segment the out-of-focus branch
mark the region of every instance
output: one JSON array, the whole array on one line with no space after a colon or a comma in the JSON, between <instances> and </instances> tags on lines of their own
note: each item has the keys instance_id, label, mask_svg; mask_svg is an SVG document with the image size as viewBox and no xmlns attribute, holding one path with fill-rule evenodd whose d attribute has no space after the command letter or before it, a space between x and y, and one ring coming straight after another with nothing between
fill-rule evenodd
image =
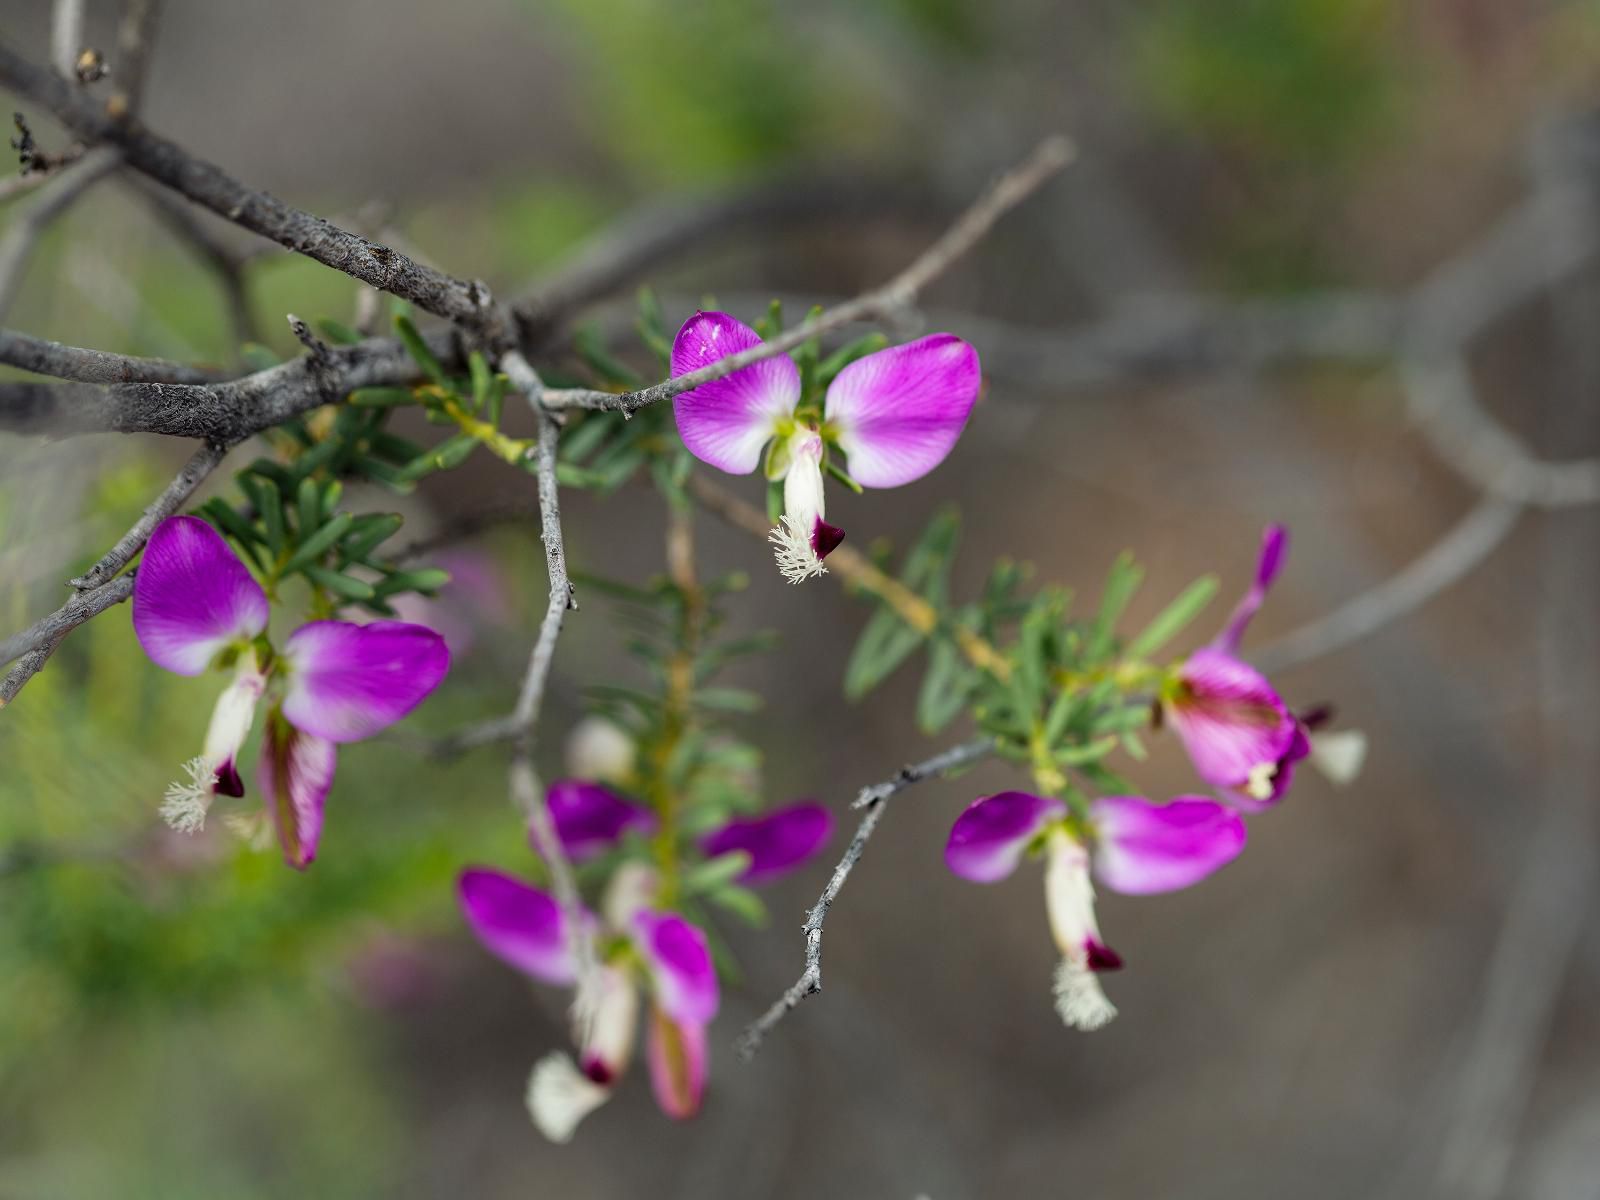
<instances>
[{"instance_id":1,"label":"out-of-focus branch","mask_svg":"<svg viewBox=\"0 0 1600 1200\"><path fill-rule=\"evenodd\" d=\"M1406 387L1408 412L1437 455L1483 493L1532 507L1555 508L1600 503L1600 458L1553 462L1541 461L1488 414L1478 402L1467 362L1459 353L1422 358L1412 356L1401 363L1401 372Z\"/></svg>"},{"instance_id":2,"label":"out-of-focus branch","mask_svg":"<svg viewBox=\"0 0 1600 1200\"><path fill-rule=\"evenodd\" d=\"M1250 657L1263 671L1272 672L1303 664L1343 649L1416 610L1476 568L1511 534L1524 510L1520 504L1494 496L1483 498L1461 521L1402 570L1329 613L1281 637Z\"/></svg>"},{"instance_id":3,"label":"out-of-focus branch","mask_svg":"<svg viewBox=\"0 0 1600 1200\"><path fill-rule=\"evenodd\" d=\"M925 193L906 187L863 183L858 175L823 175L806 173L715 196L673 200L640 208L577 249L570 258L549 275L537 281L513 307L526 346L541 345L566 317L584 306L612 294L688 250L703 252L709 239L745 231L826 218L857 219L888 211L903 212L929 208Z\"/></svg>"},{"instance_id":4,"label":"out-of-focus branch","mask_svg":"<svg viewBox=\"0 0 1600 1200\"><path fill-rule=\"evenodd\" d=\"M0 667L21 659L0 684L0 707L9 702L21 688L42 666L60 642L75 628L110 608L127 600L132 592L133 576L120 576L101 587L76 595L57 610L23 631L0 643Z\"/></svg>"},{"instance_id":5,"label":"out-of-focus branch","mask_svg":"<svg viewBox=\"0 0 1600 1200\"><path fill-rule=\"evenodd\" d=\"M215 165L195 157L172 142L110 112L63 81L0 44L0 84L43 105L79 137L116 147L131 167L240 226L368 284L412 302L420 308L483 333L492 342L505 334L488 288L480 281L464 281L420 264L396 250L372 242L242 184Z\"/></svg>"},{"instance_id":6,"label":"out-of-focus branch","mask_svg":"<svg viewBox=\"0 0 1600 1200\"><path fill-rule=\"evenodd\" d=\"M70 346L7 329L0 329L0 363L64 380L102 384L127 383L131 382L201 384L218 380L220 372L157 359L122 355L91 349Z\"/></svg>"},{"instance_id":7,"label":"out-of-focus branch","mask_svg":"<svg viewBox=\"0 0 1600 1200\"><path fill-rule=\"evenodd\" d=\"M1072 161L1076 150L1068 138L1057 136L1044 140L1026 160L1003 175L932 245L899 274L885 284L825 312L765 342L701 368L634 392L617 395L581 390L550 391L544 399L548 408L578 407L631 413L732 373L748 365L787 352L813 338L865 318L892 316L910 307L923 288L981 240L1004 214L1016 206Z\"/></svg>"},{"instance_id":8,"label":"out-of-focus branch","mask_svg":"<svg viewBox=\"0 0 1600 1200\"><path fill-rule=\"evenodd\" d=\"M888 780L862 788L852 806L866 810L851 841L815 905L809 911L802 927L805 935L805 967L796 982L782 994L764 1014L746 1028L735 1044L740 1057L748 1061L759 1049L766 1034L804 999L821 991L822 983L821 958L823 926L829 911L880 822L889 799L914 783L979 760L993 751L993 741L985 738L962 744L922 762L906 766Z\"/></svg>"},{"instance_id":9,"label":"out-of-focus branch","mask_svg":"<svg viewBox=\"0 0 1600 1200\"><path fill-rule=\"evenodd\" d=\"M227 452L221 445L207 444L198 449L164 490L146 509L139 519L98 562L82 575L70 581L70 586L81 591L99 587L114 575L134 557L160 522L174 513L221 463Z\"/></svg>"},{"instance_id":10,"label":"out-of-focus branch","mask_svg":"<svg viewBox=\"0 0 1600 1200\"><path fill-rule=\"evenodd\" d=\"M227 303L230 327L236 344L259 340L257 326L250 307L244 272L249 256L241 253L215 234L191 205L176 195L140 176L132 176L131 180L158 219L183 242L199 261L213 273L222 289Z\"/></svg>"},{"instance_id":11,"label":"out-of-focus branch","mask_svg":"<svg viewBox=\"0 0 1600 1200\"><path fill-rule=\"evenodd\" d=\"M421 377L415 361L396 339L375 339L353 345L332 347L318 364L306 356L233 380L212 384L133 383L112 385L19 383L0 384L0 430L56 435L93 432L148 432L231 444L329 402L329 397L365 387L402 386ZM455 366L461 358L449 333L437 333L427 340L443 362Z\"/></svg>"},{"instance_id":12,"label":"out-of-focus branch","mask_svg":"<svg viewBox=\"0 0 1600 1200\"><path fill-rule=\"evenodd\" d=\"M1542 770L1535 791L1537 809L1519 853L1507 904L1479 994L1482 999L1443 1107L1448 1121L1437 1163L1438 1194L1485 1200L1519 1190L1509 1185L1518 1144L1563 988L1586 929L1592 925L1600 868L1595 846L1600 758L1592 732L1592 715L1600 701L1600 642L1594 618L1600 599L1600 569L1594 551L1600 540L1600 512L1589 510L1548 514L1542 523L1537 583L1540 599L1534 619L1537 647ZM1556 328L1567 366L1561 388L1544 402L1544 444L1595 449L1600 436L1600 364L1591 334L1600 311L1600 273L1593 270L1555 298ZM1569 163L1547 161L1539 176L1544 191L1566 192ZM1600 237L1600 225L1591 197L1584 220L1591 238ZM1553 238L1545 247L1550 255L1564 254L1564 244ZM1581 177L1594 181L1593 159L1582 162Z\"/></svg>"},{"instance_id":13,"label":"out-of-focus branch","mask_svg":"<svg viewBox=\"0 0 1600 1200\"><path fill-rule=\"evenodd\" d=\"M131 596L133 574L112 578L138 552L158 523L176 511L222 461L227 448L208 444L196 452L152 504L101 560L82 576L71 581L78 594L30 628L0 644L0 666L16 663L0 683L0 706L10 702L22 688L41 669L70 631Z\"/></svg>"},{"instance_id":14,"label":"out-of-focus branch","mask_svg":"<svg viewBox=\"0 0 1600 1200\"><path fill-rule=\"evenodd\" d=\"M51 42L51 65L64 80L75 81L77 59L83 43L84 0L55 0L52 11Z\"/></svg>"},{"instance_id":15,"label":"out-of-focus branch","mask_svg":"<svg viewBox=\"0 0 1600 1200\"><path fill-rule=\"evenodd\" d=\"M108 109L125 116L137 113L141 108L160 5L158 0L125 0L116 38L116 57L113 67L114 93Z\"/></svg>"},{"instance_id":16,"label":"out-of-focus branch","mask_svg":"<svg viewBox=\"0 0 1600 1200\"><path fill-rule=\"evenodd\" d=\"M0 238L0 322L4 321L6 314L14 300L27 264L41 236L51 223L64 212L93 184L116 167L120 159L119 151L111 148L102 148L86 154L71 165L63 168L41 187L26 209L15 217Z\"/></svg>"}]
</instances>

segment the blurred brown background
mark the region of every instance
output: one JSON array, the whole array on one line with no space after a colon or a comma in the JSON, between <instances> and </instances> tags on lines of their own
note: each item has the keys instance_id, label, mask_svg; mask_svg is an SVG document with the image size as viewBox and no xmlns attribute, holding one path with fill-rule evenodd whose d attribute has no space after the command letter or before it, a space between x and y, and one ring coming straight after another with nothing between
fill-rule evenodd
<instances>
[{"instance_id":1,"label":"blurred brown background","mask_svg":"<svg viewBox=\"0 0 1600 1200\"><path fill-rule=\"evenodd\" d=\"M783 1022L753 1065L733 1061L731 1038L800 971L799 918L825 879L825 861L777 886L770 931L731 933L746 974L714 1026L712 1088L700 1120L676 1127L655 1112L641 1073L564 1148L543 1143L520 1105L528 1065L563 1038L560 996L530 989L471 944L449 907L447 876L464 857L515 851L500 765L350 764L346 822L392 850L423 819L438 860L386 873L377 900L351 877L202 867L173 885L115 879L118 865L72 862L0 881L1 936L0 1195L769 1196L1579 1197L1600 1195L1600 939L1595 910L1597 515L1577 507L1529 512L1464 580L1365 638L1275 677L1297 707L1327 699L1373 746L1365 775L1341 792L1307 771L1282 808L1252 823L1249 853L1203 887L1165 898L1101 898L1101 923L1129 966L1107 983L1121 1018L1093 1036L1063 1030L1049 1002L1052 955L1035 875L980 890L947 874L940 853L951 819L971 797L1013 781L996 765L898 798L826 926L824 991ZM148 124L256 185L330 216L379 202L429 259L509 292L628 208L768 177L843 179L832 212L709 238L650 275L676 321L707 291L752 318L774 293L791 303L850 295L901 267L987 179L1050 130L1070 131L1082 158L926 295L927 324L966 335L983 353L989 388L956 454L932 476L897 492L833 497L829 514L860 540L912 538L936 503L957 499L966 519L958 584L970 590L1002 554L1089 595L1124 546L1151 569L1135 618L1207 569L1242 590L1265 522L1292 527L1291 565L1251 634L1258 647L1376 586L1429 548L1483 498L1408 417L1398 299L1460 262L1541 187L1598 220L1600 8L1529 0L1058 0L741 3L166 0L149 89ZM869 610L825 580L789 589L754 541L700 518L704 567L751 571L739 623L781 630L784 648L748 672L770 707L756 723L772 797L818 795L842 817L857 788L937 749L910 719L918 676L909 670L858 708L840 698L842 664ZM97 653L150 689L127 637L92 651L87 632L4 717L0 781L12 841L146 828L167 769L199 731L195 694L152 742L113 744ZM78 344L183 357L227 354L220 302L127 192L114 187L79 206L33 265L10 325ZM1600 454L1600 273L1568 244L1585 226L1563 219L1515 244L1579 263L1505 308L1469 345L1479 404L1544 458ZM175 463L173 446L88 439L46 446L0 443L5 552L90 555L150 487L107 497L104 480ZM1355 295L1379 315L1342 361L1265 351L1225 319L1193 339L1163 334L1176 311L1285 313L1305 298ZM639 578L658 568L661 518L642 493L566 500L568 550L577 567ZM544 601L532 530L492 541L515 573L527 620L458 680L465 711L492 711L510 687ZM267 260L254 278L257 321L283 351L283 311L346 316L355 289L322 269ZM626 673L600 602L572 617L558 657L548 730L571 723L582 684ZM426 492L439 515L519 498L527 478L485 468ZM55 603L55 566L1 580L10 625ZM45 57L48 4L0 3L4 40ZM1190 787L1182 756L1164 742L1141 778L1155 795ZM376 954L407 982L362 990L359 968ZM90 32L110 30L114 6L90 2ZM1331 328L1314 308L1303 341ZM601 323L626 328L627 297Z\"/></svg>"}]
</instances>

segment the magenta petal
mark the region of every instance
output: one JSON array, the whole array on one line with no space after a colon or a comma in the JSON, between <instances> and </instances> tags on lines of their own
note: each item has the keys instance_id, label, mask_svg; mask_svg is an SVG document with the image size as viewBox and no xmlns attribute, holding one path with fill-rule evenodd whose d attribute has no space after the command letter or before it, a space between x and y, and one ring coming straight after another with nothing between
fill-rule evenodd
<instances>
[{"instance_id":1,"label":"magenta petal","mask_svg":"<svg viewBox=\"0 0 1600 1200\"><path fill-rule=\"evenodd\" d=\"M828 390L825 413L828 424L837 430L839 446L847 453L850 476L867 487L890 487L908 483L928 473L946 457L959 437L981 387L981 371L976 350L954 335L941 333L870 354L843 368Z\"/></svg>"},{"instance_id":2,"label":"magenta petal","mask_svg":"<svg viewBox=\"0 0 1600 1200\"><path fill-rule=\"evenodd\" d=\"M562 780L551 784L547 792L547 804L560 842L570 859L581 861L612 847L631 829L646 834L656 828L656 819L651 810L625 799L601 785L575 780Z\"/></svg>"},{"instance_id":3,"label":"magenta petal","mask_svg":"<svg viewBox=\"0 0 1600 1200\"><path fill-rule=\"evenodd\" d=\"M1179 693L1166 706L1167 715L1201 777L1212 786L1229 788L1256 787L1287 750L1295 734L1296 723L1269 682L1253 668L1223 651L1208 648L1195 652L1179 671Z\"/></svg>"},{"instance_id":4,"label":"magenta petal","mask_svg":"<svg viewBox=\"0 0 1600 1200\"><path fill-rule=\"evenodd\" d=\"M807 860L827 842L832 830L832 816L826 808L813 801L788 806L759 817L730 821L701 840L701 851L711 858L734 851L743 851L751 856L750 865L739 878L745 884L760 883L781 875Z\"/></svg>"},{"instance_id":5,"label":"magenta petal","mask_svg":"<svg viewBox=\"0 0 1600 1200\"><path fill-rule=\"evenodd\" d=\"M1265 529L1255 580L1236 607L1224 629L1213 644L1216 648L1231 652L1236 649L1249 623L1263 603L1267 593L1282 567L1286 557L1288 536L1286 527L1275 524Z\"/></svg>"},{"instance_id":6,"label":"magenta petal","mask_svg":"<svg viewBox=\"0 0 1600 1200\"><path fill-rule=\"evenodd\" d=\"M633 919L634 942L645 962L654 985L658 1004L674 1021L693 1024L706 1024L715 1016L719 1002L719 989L715 971L704 933L677 913L641 911Z\"/></svg>"},{"instance_id":7,"label":"magenta petal","mask_svg":"<svg viewBox=\"0 0 1600 1200\"><path fill-rule=\"evenodd\" d=\"M206 670L218 653L231 643L250 640L266 630L270 607L263 591L222 538L209 524L195 516L174 516L158 525L147 543L134 580L132 622L142 648L157 665L181 675L195 676Z\"/></svg>"},{"instance_id":8,"label":"magenta petal","mask_svg":"<svg viewBox=\"0 0 1600 1200\"><path fill-rule=\"evenodd\" d=\"M1203 797L1180 797L1162 806L1142 798L1121 796L1096 799L1089 808L1099 838L1093 861L1095 873L1108 888L1127 894L1152 894L1177 890L1193 885L1238 856L1246 842L1246 828L1238 814L1212 799Z\"/></svg>"},{"instance_id":9,"label":"magenta petal","mask_svg":"<svg viewBox=\"0 0 1600 1200\"><path fill-rule=\"evenodd\" d=\"M576 972L566 923L558 903L551 895L504 873L484 868L469 868L460 874L456 888L461 909L476 937L490 952L514 968L540 980L555 984L569 984L575 981Z\"/></svg>"},{"instance_id":10,"label":"magenta petal","mask_svg":"<svg viewBox=\"0 0 1600 1200\"><path fill-rule=\"evenodd\" d=\"M1016 791L1010 791L976 799L955 821L947 842L944 859L952 872L972 882L989 883L1005 878L1014 871L1028 843L1041 833L1050 821L1065 815L1067 806L1060 800Z\"/></svg>"},{"instance_id":11,"label":"magenta petal","mask_svg":"<svg viewBox=\"0 0 1600 1200\"><path fill-rule=\"evenodd\" d=\"M675 1021L659 1008L652 1008L647 1035L647 1057L653 1092L661 1110L670 1117L681 1120L694 1116L700 1107L707 1079L707 1042L705 1025L700 1023Z\"/></svg>"},{"instance_id":12,"label":"magenta petal","mask_svg":"<svg viewBox=\"0 0 1600 1200\"><path fill-rule=\"evenodd\" d=\"M778 422L790 416L801 395L799 370L787 354L779 354L683 393L673 399L678 430L686 447L701 460L724 471L739 474L751 473L759 465L762 448L775 434ZM677 377L709 365L727 356L762 344L755 331L724 312L699 312L681 327L672 346L671 375Z\"/></svg>"},{"instance_id":13,"label":"magenta petal","mask_svg":"<svg viewBox=\"0 0 1600 1200\"><path fill-rule=\"evenodd\" d=\"M297 869L305 869L315 859L323 824L325 800L332 784L336 762L336 747L332 742L292 727L277 710L269 716L258 763L258 782L269 814L275 824L287 864Z\"/></svg>"},{"instance_id":14,"label":"magenta petal","mask_svg":"<svg viewBox=\"0 0 1600 1200\"><path fill-rule=\"evenodd\" d=\"M1293 781L1296 764L1310 755L1312 746L1304 723L1296 722L1295 730L1288 746L1278 760L1270 776L1268 788L1254 796L1235 788L1222 788L1222 794L1239 810L1253 814L1263 812L1279 803Z\"/></svg>"},{"instance_id":15,"label":"magenta petal","mask_svg":"<svg viewBox=\"0 0 1600 1200\"><path fill-rule=\"evenodd\" d=\"M294 725L338 743L364 739L407 715L442 681L449 667L449 653L440 634L420 625L389 621L360 625L335 620L307 623L289 637L282 655L290 667L284 711Z\"/></svg>"}]
</instances>

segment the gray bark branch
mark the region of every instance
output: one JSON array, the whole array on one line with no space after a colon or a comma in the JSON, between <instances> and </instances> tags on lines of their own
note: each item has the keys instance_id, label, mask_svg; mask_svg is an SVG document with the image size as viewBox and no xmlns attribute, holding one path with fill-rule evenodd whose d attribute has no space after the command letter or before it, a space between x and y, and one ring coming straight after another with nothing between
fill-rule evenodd
<instances>
[{"instance_id":1,"label":"gray bark branch","mask_svg":"<svg viewBox=\"0 0 1600 1200\"><path fill-rule=\"evenodd\" d=\"M986 757L995 747L991 739L983 738L955 747L918 764L906 766L888 780L862 788L852 806L866 810L851 841L815 905L809 911L802 927L805 937L805 964L800 977L756 1020L745 1029L734 1045L740 1058L747 1061L755 1055L771 1029L806 998L822 989L821 957L823 926L829 911L880 822L890 798L915 783Z\"/></svg>"},{"instance_id":2,"label":"gray bark branch","mask_svg":"<svg viewBox=\"0 0 1600 1200\"><path fill-rule=\"evenodd\" d=\"M78 137L118 148L129 166L242 227L370 285L400 297L429 312L481 332L492 340L503 335L488 287L480 281L461 280L418 263L398 251L370 241L240 183L217 166L193 156L174 143L113 114L60 79L0 44L0 84L44 106Z\"/></svg>"}]
</instances>

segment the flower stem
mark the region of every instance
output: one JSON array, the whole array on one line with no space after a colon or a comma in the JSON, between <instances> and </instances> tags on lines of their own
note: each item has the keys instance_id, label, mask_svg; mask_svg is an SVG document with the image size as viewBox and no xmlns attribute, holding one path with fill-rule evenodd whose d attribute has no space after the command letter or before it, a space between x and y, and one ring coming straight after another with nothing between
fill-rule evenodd
<instances>
[{"instance_id":1,"label":"flower stem","mask_svg":"<svg viewBox=\"0 0 1600 1200\"><path fill-rule=\"evenodd\" d=\"M1012 664L992 644L978 634L959 625L942 624L938 609L899 581L884 573L862 554L849 546L839 546L827 557L828 572L877 597L910 626L926 636L942 629L953 638L969 662L1000 680L1009 679ZM729 524L766 540L770 525L762 513L697 472L691 474L686 485L693 498L706 509Z\"/></svg>"},{"instance_id":2,"label":"flower stem","mask_svg":"<svg viewBox=\"0 0 1600 1200\"><path fill-rule=\"evenodd\" d=\"M669 577L679 592L682 605L677 651L666 662L666 684L661 732L650 752L651 771L650 796L659 819L654 845L660 872L660 900L667 906L674 901L678 885L678 798L671 777L671 765L679 744L690 724L695 661L705 603L694 570L693 509L676 502L668 506L666 554Z\"/></svg>"}]
</instances>

